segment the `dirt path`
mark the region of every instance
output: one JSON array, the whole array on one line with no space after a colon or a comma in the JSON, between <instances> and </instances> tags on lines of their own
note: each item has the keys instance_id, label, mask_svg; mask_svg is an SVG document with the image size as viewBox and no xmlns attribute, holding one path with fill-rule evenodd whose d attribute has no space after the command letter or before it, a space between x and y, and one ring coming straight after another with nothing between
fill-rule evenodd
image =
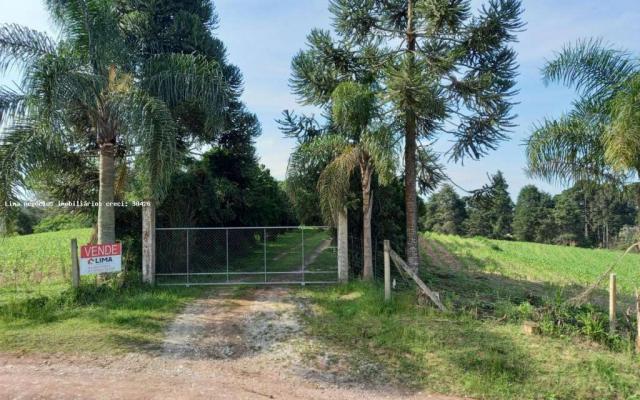
<instances>
[{"instance_id":1,"label":"dirt path","mask_svg":"<svg viewBox=\"0 0 640 400\"><path fill-rule=\"evenodd\" d=\"M421 246L427 256L436 267L446 268L458 271L464 269L463 264L441 244L434 240L426 238L420 238Z\"/></svg>"},{"instance_id":2,"label":"dirt path","mask_svg":"<svg viewBox=\"0 0 640 400\"><path fill-rule=\"evenodd\" d=\"M119 357L83 357L69 356L49 357L0 355L0 398L21 399L281 399L454 399L449 397L417 393L405 393L392 388L365 386L341 377L349 375L348 371L329 366L327 362L311 362L304 360L299 349L311 340L305 337L297 315L303 305L284 288L251 289L239 296L231 290L219 291L192 303L168 328L166 339L161 350L154 354L134 353Z\"/></svg>"}]
</instances>

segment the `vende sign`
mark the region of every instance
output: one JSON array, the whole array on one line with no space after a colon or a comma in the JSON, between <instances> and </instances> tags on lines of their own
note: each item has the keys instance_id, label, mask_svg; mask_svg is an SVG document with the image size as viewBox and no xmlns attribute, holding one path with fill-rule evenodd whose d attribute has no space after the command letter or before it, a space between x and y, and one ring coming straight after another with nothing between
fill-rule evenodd
<instances>
[{"instance_id":1,"label":"vende sign","mask_svg":"<svg viewBox=\"0 0 640 400\"><path fill-rule=\"evenodd\" d=\"M117 243L113 244L91 245L81 246L80 253L80 275L86 275L121 271L121 261L122 247L121 243Z\"/></svg>"}]
</instances>

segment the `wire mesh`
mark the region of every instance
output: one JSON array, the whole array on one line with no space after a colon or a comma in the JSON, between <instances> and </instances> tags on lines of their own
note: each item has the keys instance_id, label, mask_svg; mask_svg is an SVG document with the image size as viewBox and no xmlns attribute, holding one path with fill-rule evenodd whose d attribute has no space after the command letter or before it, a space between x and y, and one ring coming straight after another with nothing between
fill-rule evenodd
<instances>
[{"instance_id":1,"label":"wire mesh","mask_svg":"<svg viewBox=\"0 0 640 400\"><path fill-rule=\"evenodd\" d=\"M244 227L240 228L159 228L156 233L156 282L161 285L213 285L236 284L283 284L332 283L337 281L337 253L334 236L330 230L324 227Z\"/></svg>"}]
</instances>

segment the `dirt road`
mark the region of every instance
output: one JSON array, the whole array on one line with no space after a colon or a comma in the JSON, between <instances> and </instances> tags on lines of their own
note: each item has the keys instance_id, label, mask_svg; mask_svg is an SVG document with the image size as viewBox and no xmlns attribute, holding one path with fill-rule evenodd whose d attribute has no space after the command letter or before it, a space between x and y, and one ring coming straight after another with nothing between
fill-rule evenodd
<instances>
[{"instance_id":1,"label":"dirt road","mask_svg":"<svg viewBox=\"0 0 640 400\"><path fill-rule=\"evenodd\" d=\"M119 357L24 356L0 355L0 398L17 399L331 399L454 399L449 397L410 392L356 381L339 361L320 358L313 360L304 359L300 349L311 344L311 339L304 336L297 314L303 305L282 288L249 290L241 296L233 295L233 291L217 291L189 305L168 328L163 348L155 353L134 353Z\"/></svg>"}]
</instances>

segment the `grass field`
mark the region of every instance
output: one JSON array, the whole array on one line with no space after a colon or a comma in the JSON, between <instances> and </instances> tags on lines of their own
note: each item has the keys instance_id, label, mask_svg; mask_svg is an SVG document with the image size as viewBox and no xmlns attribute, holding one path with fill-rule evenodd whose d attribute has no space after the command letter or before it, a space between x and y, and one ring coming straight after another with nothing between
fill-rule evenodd
<instances>
[{"instance_id":1,"label":"grass field","mask_svg":"<svg viewBox=\"0 0 640 400\"><path fill-rule=\"evenodd\" d=\"M396 382L416 388L481 399L640 399L640 363L628 334L635 327L624 320L625 307L621 306L619 312L620 335L607 334L606 314L599 304L569 308L564 300L591 282L612 262L618 259L621 252L594 250L428 234L423 244L423 279L440 293L449 311L443 313L416 304L415 287L398 277L401 289L395 291L392 303L384 304L381 286L356 283L341 287L305 289L302 293L313 305L314 313L305 316L310 333L329 349L339 349L351 361L351 371L365 371L374 382ZM616 270L622 291L628 295L638 280L640 256L631 254ZM542 333L534 336L524 334L522 324L526 319L540 322ZM603 290L595 297L605 297ZM361 368L377 364L378 368Z\"/></svg>"},{"instance_id":2,"label":"grass field","mask_svg":"<svg viewBox=\"0 0 640 400\"><path fill-rule=\"evenodd\" d=\"M183 306L201 293L198 289L177 288L160 290L143 287L113 288L108 285L97 287L85 284L80 290L70 290L70 239L77 238L80 244L88 240L92 229L76 229L63 231L5 238L0 238L0 351L92 353L114 353L157 348L162 340L164 327ZM85 277L85 283L92 281L91 277Z\"/></svg>"},{"instance_id":3,"label":"grass field","mask_svg":"<svg viewBox=\"0 0 640 400\"><path fill-rule=\"evenodd\" d=\"M611 264L617 264L614 271L617 275L618 289L630 295L640 284L640 255L631 252L621 260L622 252L602 249L590 249L521 242L492 240L481 238L468 238L430 233L425 236L443 246L456 257L465 268L491 273L497 273L510 278L534 281L551 282L556 285L591 285Z\"/></svg>"},{"instance_id":4,"label":"grass field","mask_svg":"<svg viewBox=\"0 0 640 400\"><path fill-rule=\"evenodd\" d=\"M91 229L75 229L56 232L51 232L29 235L0 238L0 293L8 291L15 292L47 290L56 285L64 284L70 280L70 240L74 238L78 239L79 244L87 242L91 235Z\"/></svg>"}]
</instances>

